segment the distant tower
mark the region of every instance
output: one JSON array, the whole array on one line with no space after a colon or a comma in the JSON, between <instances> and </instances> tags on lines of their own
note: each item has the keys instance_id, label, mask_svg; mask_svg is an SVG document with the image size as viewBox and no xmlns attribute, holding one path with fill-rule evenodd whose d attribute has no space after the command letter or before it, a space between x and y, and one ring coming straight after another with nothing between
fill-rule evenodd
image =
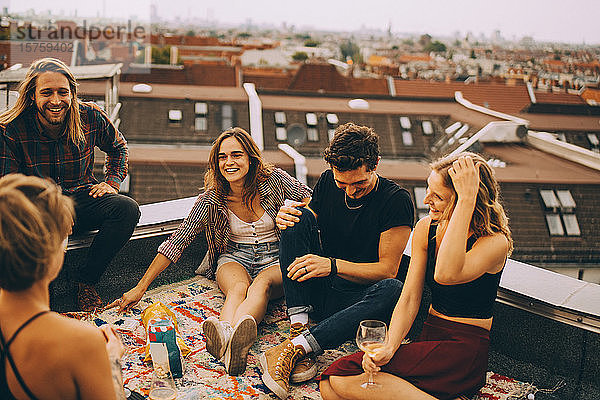
<instances>
[{"instance_id":1,"label":"distant tower","mask_svg":"<svg viewBox=\"0 0 600 400\"><path fill-rule=\"evenodd\" d=\"M387 32L388 38L391 38L392 36L392 24L391 19L388 24L388 27Z\"/></svg>"}]
</instances>

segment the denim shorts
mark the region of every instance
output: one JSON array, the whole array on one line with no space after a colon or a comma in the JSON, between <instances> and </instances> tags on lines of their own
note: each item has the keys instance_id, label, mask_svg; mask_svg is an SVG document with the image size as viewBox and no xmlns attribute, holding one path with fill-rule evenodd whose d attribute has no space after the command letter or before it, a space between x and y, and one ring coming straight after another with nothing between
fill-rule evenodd
<instances>
[{"instance_id":1,"label":"denim shorts","mask_svg":"<svg viewBox=\"0 0 600 400\"><path fill-rule=\"evenodd\" d=\"M236 262L244 267L253 280L260 272L268 267L279 264L279 241L256 244L237 243L229 241L226 248L226 252L220 255L217 261L217 270L224 264L228 262Z\"/></svg>"}]
</instances>

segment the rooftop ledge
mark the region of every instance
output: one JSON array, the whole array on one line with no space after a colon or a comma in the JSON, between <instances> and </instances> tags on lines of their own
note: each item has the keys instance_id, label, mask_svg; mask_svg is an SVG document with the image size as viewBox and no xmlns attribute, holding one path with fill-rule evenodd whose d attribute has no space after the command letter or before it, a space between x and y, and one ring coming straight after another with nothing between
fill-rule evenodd
<instances>
[{"instance_id":1,"label":"rooftop ledge","mask_svg":"<svg viewBox=\"0 0 600 400\"><path fill-rule=\"evenodd\" d=\"M505 267L498 292L497 302L507 305L582 329L596 333L600 333L600 285L582 281L547 270L517 261L509 259ZM169 234L173 232L188 214L194 204L196 197L190 197L145 205L141 205L141 218L130 240L134 240ZM95 232L91 232L87 235L69 238L68 251L89 246Z\"/></svg>"}]
</instances>

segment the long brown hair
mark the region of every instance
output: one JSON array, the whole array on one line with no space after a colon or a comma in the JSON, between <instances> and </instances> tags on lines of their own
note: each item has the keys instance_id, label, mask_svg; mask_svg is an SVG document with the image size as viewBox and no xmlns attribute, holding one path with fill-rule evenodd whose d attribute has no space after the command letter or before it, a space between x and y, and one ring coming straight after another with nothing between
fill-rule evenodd
<instances>
[{"instance_id":1,"label":"long brown hair","mask_svg":"<svg viewBox=\"0 0 600 400\"><path fill-rule=\"evenodd\" d=\"M250 135L243 129L238 127L234 127L223 132L214 142L209 155L208 168L204 178L205 190L214 189L220 196L226 196L230 194L230 187L229 183L221 173L219 167L219 162L218 157L221 144L225 139L232 137L236 139L241 145L249 157L250 164L248 172L245 178L244 185L242 192L242 199L243 203L247 208L252 209L252 201L258 192L258 185L267 179L273 168L272 164L265 162L262 157L258 147Z\"/></svg>"},{"instance_id":2,"label":"long brown hair","mask_svg":"<svg viewBox=\"0 0 600 400\"><path fill-rule=\"evenodd\" d=\"M62 242L72 229L74 214L73 201L68 197L63 195L60 188L49 180L20 174L9 174L0 179L0 288L9 291L19 291L27 289L46 275L50 261L60 250Z\"/></svg>"},{"instance_id":3,"label":"long brown hair","mask_svg":"<svg viewBox=\"0 0 600 400\"><path fill-rule=\"evenodd\" d=\"M55 72L60 73L65 76L69 84L71 95L71 104L66 117L66 129L68 137L76 146L82 143L85 139L82 128L79 107L79 101L77 95L77 83L75 78L67 66L60 60L53 58L44 58L36 61L30 66L25 78L19 85L19 95L14 106L0 115L0 124L7 125L32 107L36 113L35 94L37 81L37 77L45 72Z\"/></svg>"},{"instance_id":4,"label":"long brown hair","mask_svg":"<svg viewBox=\"0 0 600 400\"><path fill-rule=\"evenodd\" d=\"M479 174L480 182L476 200L476 204L470 224L470 230L478 237L487 236L496 233L501 233L505 235L509 243L509 256L513 248L513 244L512 237L508 222L508 218L500 201L500 188L493 170L481 156L477 154L468 152L463 152L453 156L446 156L430 164L431 169L437 173L442 177L444 185L452 190L452 193L449 205L442 214L441 221L449 221L458 199L457 194L448 171L454 161L463 156L468 156L472 158L475 165L479 165Z\"/></svg>"}]
</instances>

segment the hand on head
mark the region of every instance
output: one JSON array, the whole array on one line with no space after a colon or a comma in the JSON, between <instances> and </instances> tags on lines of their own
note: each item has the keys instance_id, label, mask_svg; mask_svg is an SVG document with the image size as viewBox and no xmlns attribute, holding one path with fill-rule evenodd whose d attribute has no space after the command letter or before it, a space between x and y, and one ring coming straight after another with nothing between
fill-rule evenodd
<instances>
[{"instance_id":1,"label":"hand on head","mask_svg":"<svg viewBox=\"0 0 600 400\"><path fill-rule=\"evenodd\" d=\"M480 164L476 164L470 156L461 156L456 160L448 170L448 174L449 174L459 199L467 199L476 200L480 182L479 172Z\"/></svg>"}]
</instances>

